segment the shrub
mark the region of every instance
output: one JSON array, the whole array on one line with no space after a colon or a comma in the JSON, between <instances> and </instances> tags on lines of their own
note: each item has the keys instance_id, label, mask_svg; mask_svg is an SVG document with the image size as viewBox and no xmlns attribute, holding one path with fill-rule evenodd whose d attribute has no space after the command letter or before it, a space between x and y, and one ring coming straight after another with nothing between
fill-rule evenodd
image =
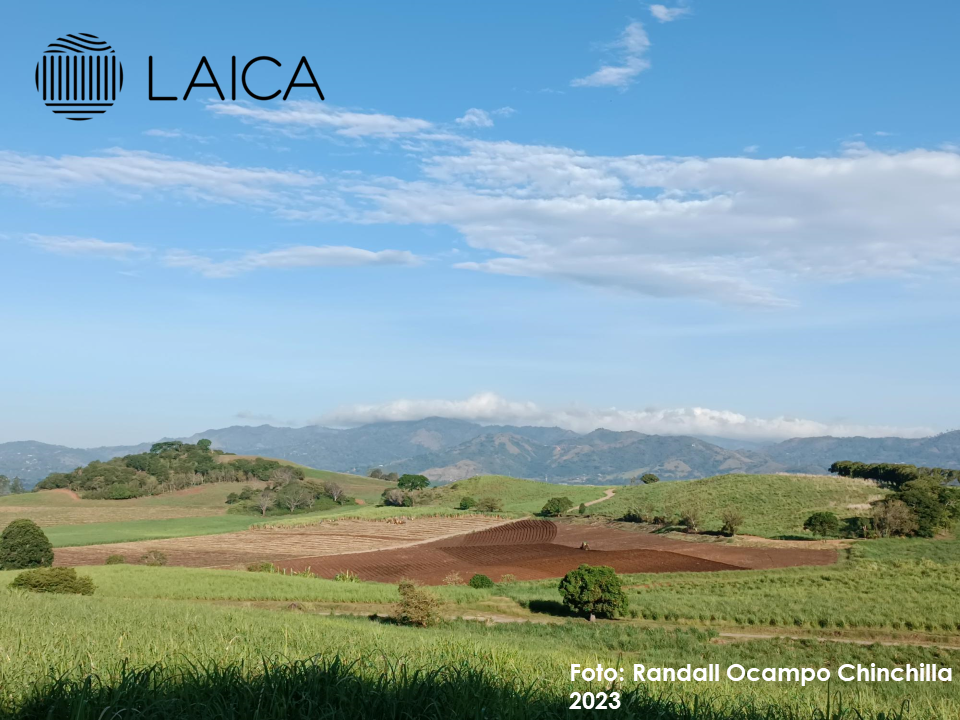
<instances>
[{"instance_id":1,"label":"shrub","mask_svg":"<svg viewBox=\"0 0 960 720\"><path fill-rule=\"evenodd\" d=\"M579 506L578 511L578 513L582 515L586 513L587 507L586 503L582 502Z\"/></svg>"},{"instance_id":2,"label":"shrub","mask_svg":"<svg viewBox=\"0 0 960 720\"><path fill-rule=\"evenodd\" d=\"M444 584L450 586L455 585L459 585L463 584L463 580L461 574L455 571L448 574L444 579Z\"/></svg>"},{"instance_id":3,"label":"shrub","mask_svg":"<svg viewBox=\"0 0 960 720\"><path fill-rule=\"evenodd\" d=\"M686 533L698 533L701 523L701 515L699 509L694 507L691 507L684 510L681 514L680 523L684 528Z\"/></svg>"},{"instance_id":4,"label":"shrub","mask_svg":"<svg viewBox=\"0 0 960 720\"><path fill-rule=\"evenodd\" d=\"M568 510L573 507L573 503L568 497L555 497L548 500L543 507L540 513L545 516L559 516Z\"/></svg>"},{"instance_id":5,"label":"shrub","mask_svg":"<svg viewBox=\"0 0 960 720\"><path fill-rule=\"evenodd\" d=\"M725 510L721 517L723 524L721 532L726 535L731 537L735 535L744 522L744 517L739 511L732 509Z\"/></svg>"},{"instance_id":6,"label":"shrub","mask_svg":"<svg viewBox=\"0 0 960 720\"><path fill-rule=\"evenodd\" d=\"M158 550L151 550L141 556L140 560L143 565L157 567L166 565L168 561L166 554Z\"/></svg>"},{"instance_id":7,"label":"shrub","mask_svg":"<svg viewBox=\"0 0 960 720\"><path fill-rule=\"evenodd\" d=\"M256 494L253 488L249 486L244 486L238 496L238 500L242 501L251 500Z\"/></svg>"},{"instance_id":8,"label":"shrub","mask_svg":"<svg viewBox=\"0 0 960 720\"><path fill-rule=\"evenodd\" d=\"M839 533L840 525L838 517L832 512L824 511L814 513L804 522L803 529L822 537L835 536Z\"/></svg>"},{"instance_id":9,"label":"shrub","mask_svg":"<svg viewBox=\"0 0 960 720\"><path fill-rule=\"evenodd\" d=\"M357 574L349 570L346 570L338 572L333 579L338 582L343 582L356 583L360 582L360 578Z\"/></svg>"},{"instance_id":10,"label":"shrub","mask_svg":"<svg viewBox=\"0 0 960 720\"><path fill-rule=\"evenodd\" d=\"M647 514L639 508L629 508L622 517L621 520L625 522L640 523L647 523Z\"/></svg>"},{"instance_id":11,"label":"shrub","mask_svg":"<svg viewBox=\"0 0 960 720\"><path fill-rule=\"evenodd\" d=\"M502 510L502 503L500 499L492 497L485 497L479 499L475 508L476 510L484 512L498 512Z\"/></svg>"},{"instance_id":12,"label":"shrub","mask_svg":"<svg viewBox=\"0 0 960 720\"><path fill-rule=\"evenodd\" d=\"M54 558L52 546L49 540L37 524L28 519L17 519L10 522L0 535L0 569L7 570L12 570L51 566Z\"/></svg>"},{"instance_id":13,"label":"shrub","mask_svg":"<svg viewBox=\"0 0 960 720\"><path fill-rule=\"evenodd\" d=\"M380 479L383 477L383 471L379 468L375 468L370 470L368 474L369 478Z\"/></svg>"},{"instance_id":14,"label":"shrub","mask_svg":"<svg viewBox=\"0 0 960 720\"><path fill-rule=\"evenodd\" d=\"M477 506L477 500L474 498L469 496L465 496L460 499L459 509L464 510L468 510L473 508Z\"/></svg>"},{"instance_id":15,"label":"shrub","mask_svg":"<svg viewBox=\"0 0 960 720\"><path fill-rule=\"evenodd\" d=\"M235 493L229 493L225 501L226 504L234 504L239 502L240 498L239 494Z\"/></svg>"},{"instance_id":16,"label":"shrub","mask_svg":"<svg viewBox=\"0 0 960 720\"><path fill-rule=\"evenodd\" d=\"M500 584L508 584L515 583L517 580L516 575L509 573L502 575L500 579Z\"/></svg>"},{"instance_id":17,"label":"shrub","mask_svg":"<svg viewBox=\"0 0 960 720\"><path fill-rule=\"evenodd\" d=\"M628 607L628 599L622 588L622 583L613 568L606 566L591 566L584 564L569 572L560 582L559 589L565 605L575 612L587 616L592 620L595 616L613 618L624 614Z\"/></svg>"},{"instance_id":18,"label":"shrub","mask_svg":"<svg viewBox=\"0 0 960 720\"><path fill-rule=\"evenodd\" d=\"M125 564L125 558L123 555L115 554L107 557L104 563L106 565L110 565Z\"/></svg>"},{"instance_id":19,"label":"shrub","mask_svg":"<svg viewBox=\"0 0 960 720\"><path fill-rule=\"evenodd\" d=\"M471 588L480 589L493 588L495 585L491 578L483 574L476 574L470 578L468 583Z\"/></svg>"},{"instance_id":20,"label":"shrub","mask_svg":"<svg viewBox=\"0 0 960 720\"><path fill-rule=\"evenodd\" d=\"M254 562L247 565L247 571L251 572L270 573L275 572L276 569L272 562L260 561L262 562Z\"/></svg>"},{"instance_id":21,"label":"shrub","mask_svg":"<svg viewBox=\"0 0 960 720\"><path fill-rule=\"evenodd\" d=\"M651 484L659 482L660 478L656 475L652 473L646 473L640 476L640 481L644 484Z\"/></svg>"},{"instance_id":22,"label":"shrub","mask_svg":"<svg viewBox=\"0 0 960 720\"><path fill-rule=\"evenodd\" d=\"M438 597L432 592L423 588L408 580L402 580L398 587L400 601L397 606L395 620L401 624L422 627L428 627L438 624L441 620L440 611L441 603Z\"/></svg>"},{"instance_id":23,"label":"shrub","mask_svg":"<svg viewBox=\"0 0 960 720\"><path fill-rule=\"evenodd\" d=\"M19 573L10 585L12 588L41 593L51 593L92 595L95 588L93 581L88 577L78 576L74 568L59 567L55 568L46 567L29 570Z\"/></svg>"},{"instance_id":24,"label":"shrub","mask_svg":"<svg viewBox=\"0 0 960 720\"><path fill-rule=\"evenodd\" d=\"M396 488L385 490L382 494L382 500L384 505L389 506L394 506L399 507L404 505L405 494Z\"/></svg>"}]
</instances>

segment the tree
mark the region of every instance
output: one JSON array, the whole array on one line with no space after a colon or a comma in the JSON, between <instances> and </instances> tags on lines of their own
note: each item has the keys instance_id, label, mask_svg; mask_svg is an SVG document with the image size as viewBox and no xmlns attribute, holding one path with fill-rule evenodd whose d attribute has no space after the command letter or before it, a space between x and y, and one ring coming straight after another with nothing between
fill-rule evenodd
<instances>
[{"instance_id":1,"label":"tree","mask_svg":"<svg viewBox=\"0 0 960 720\"><path fill-rule=\"evenodd\" d=\"M390 472L382 477L382 479L388 482L398 482L399 477L396 472Z\"/></svg>"},{"instance_id":2,"label":"tree","mask_svg":"<svg viewBox=\"0 0 960 720\"><path fill-rule=\"evenodd\" d=\"M200 439L196 444L199 450L203 452L210 452L211 447L212 443L209 439Z\"/></svg>"},{"instance_id":3,"label":"tree","mask_svg":"<svg viewBox=\"0 0 960 720\"><path fill-rule=\"evenodd\" d=\"M651 484L659 482L660 478L656 475L652 473L645 473L640 476L640 481L644 484Z\"/></svg>"},{"instance_id":4,"label":"tree","mask_svg":"<svg viewBox=\"0 0 960 720\"><path fill-rule=\"evenodd\" d=\"M278 503L282 505L292 513L299 507L305 507L312 504L314 500L313 494L305 487L301 483L294 481L286 484L281 491L277 493L276 499Z\"/></svg>"},{"instance_id":5,"label":"tree","mask_svg":"<svg viewBox=\"0 0 960 720\"><path fill-rule=\"evenodd\" d=\"M573 503L568 497L555 497L547 500L540 513L545 516L559 516L568 510L573 507Z\"/></svg>"},{"instance_id":6,"label":"tree","mask_svg":"<svg viewBox=\"0 0 960 720\"><path fill-rule=\"evenodd\" d=\"M493 588L495 585L491 578L483 574L475 574L469 580L468 584L471 588L478 589L482 589Z\"/></svg>"},{"instance_id":7,"label":"tree","mask_svg":"<svg viewBox=\"0 0 960 720\"><path fill-rule=\"evenodd\" d=\"M332 482L325 482L323 485L323 490L326 495L339 504L345 497L345 492L343 488L337 484Z\"/></svg>"},{"instance_id":8,"label":"tree","mask_svg":"<svg viewBox=\"0 0 960 720\"><path fill-rule=\"evenodd\" d=\"M699 508L695 507L688 507L681 512L680 523L684 528L686 533L698 533L701 523L701 514Z\"/></svg>"},{"instance_id":9,"label":"tree","mask_svg":"<svg viewBox=\"0 0 960 720\"><path fill-rule=\"evenodd\" d=\"M872 516L873 526L880 537L907 536L916 533L919 528L915 514L903 501L894 499L874 505Z\"/></svg>"},{"instance_id":10,"label":"tree","mask_svg":"<svg viewBox=\"0 0 960 720\"><path fill-rule=\"evenodd\" d=\"M459 509L464 510L468 510L474 508L477 504L477 500L474 498L469 496L465 496L460 499Z\"/></svg>"},{"instance_id":11,"label":"tree","mask_svg":"<svg viewBox=\"0 0 960 720\"><path fill-rule=\"evenodd\" d=\"M582 515L586 513L587 507L586 503L582 502L579 507L578 509L578 513Z\"/></svg>"},{"instance_id":12,"label":"tree","mask_svg":"<svg viewBox=\"0 0 960 720\"><path fill-rule=\"evenodd\" d=\"M383 471L379 468L375 468L370 470L368 474L369 478L380 479L383 477Z\"/></svg>"},{"instance_id":13,"label":"tree","mask_svg":"<svg viewBox=\"0 0 960 720\"><path fill-rule=\"evenodd\" d=\"M474 510L485 512L498 512L502 510L502 502L498 498L490 497L483 497L478 500Z\"/></svg>"},{"instance_id":14,"label":"tree","mask_svg":"<svg viewBox=\"0 0 960 720\"><path fill-rule=\"evenodd\" d=\"M735 535L739 529L743 525L744 519L743 514L734 509L729 509L724 511L721 517L723 524L721 532L726 535L731 537Z\"/></svg>"},{"instance_id":15,"label":"tree","mask_svg":"<svg viewBox=\"0 0 960 720\"><path fill-rule=\"evenodd\" d=\"M15 519L7 526L0 535L0 569L4 570L25 569L51 566L54 558L52 546L48 538L36 523L28 519Z\"/></svg>"},{"instance_id":16,"label":"tree","mask_svg":"<svg viewBox=\"0 0 960 720\"><path fill-rule=\"evenodd\" d=\"M804 522L803 529L821 537L835 536L839 533L840 525L838 517L832 512L824 511L814 513Z\"/></svg>"},{"instance_id":17,"label":"tree","mask_svg":"<svg viewBox=\"0 0 960 720\"><path fill-rule=\"evenodd\" d=\"M384 491L382 495L383 504L387 506L402 507L404 503L405 496L403 492L395 488L391 488Z\"/></svg>"},{"instance_id":18,"label":"tree","mask_svg":"<svg viewBox=\"0 0 960 720\"><path fill-rule=\"evenodd\" d=\"M621 581L612 567L604 566L590 566L582 563L578 568L567 573L560 583L559 588L564 604L574 612L588 617L591 621L598 617L614 618L625 613L628 606L628 599L623 590Z\"/></svg>"},{"instance_id":19,"label":"tree","mask_svg":"<svg viewBox=\"0 0 960 720\"><path fill-rule=\"evenodd\" d=\"M922 537L933 537L939 529L947 525L950 518L950 513L947 505L944 501L948 495L949 489L941 486L938 480L930 477L926 477L905 483L899 497L913 512L918 527L916 533Z\"/></svg>"},{"instance_id":20,"label":"tree","mask_svg":"<svg viewBox=\"0 0 960 720\"><path fill-rule=\"evenodd\" d=\"M273 507L275 496L270 490L264 490L255 498L255 506L261 511L261 515L265 516L267 511Z\"/></svg>"},{"instance_id":21,"label":"tree","mask_svg":"<svg viewBox=\"0 0 960 720\"><path fill-rule=\"evenodd\" d=\"M10 491L11 480L7 476L0 474L0 496L7 495Z\"/></svg>"},{"instance_id":22,"label":"tree","mask_svg":"<svg viewBox=\"0 0 960 720\"><path fill-rule=\"evenodd\" d=\"M424 489L428 487L430 482L428 478L422 475L404 474L398 480L398 488L407 491L412 491Z\"/></svg>"}]
</instances>

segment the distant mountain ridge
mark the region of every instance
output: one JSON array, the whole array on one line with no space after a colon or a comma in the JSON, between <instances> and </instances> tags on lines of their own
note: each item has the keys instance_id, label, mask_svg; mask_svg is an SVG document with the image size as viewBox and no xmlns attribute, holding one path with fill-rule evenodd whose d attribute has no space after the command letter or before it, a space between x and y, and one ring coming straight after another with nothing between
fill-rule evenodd
<instances>
[{"instance_id":1,"label":"distant mountain ridge","mask_svg":"<svg viewBox=\"0 0 960 720\"><path fill-rule=\"evenodd\" d=\"M416 421L380 422L354 428L239 426L208 430L182 439L191 442L208 437L218 449L245 455L260 455L285 459L318 468L365 474L372 466L400 472L422 472L435 481L448 482L478 474L501 474L566 483L621 483L642 472L653 472L666 480L695 478L735 472L759 473L782 472L825 473L832 462L843 459L870 462L900 462L921 465L960 468L960 430L922 439L888 438L797 438L778 443L745 443L745 449L730 439L656 435L600 429L583 435L557 427L507 426L484 426L467 421L434 417ZM52 472L64 472L97 460L147 451L151 444L80 449L29 441L0 443L0 474L35 482Z\"/></svg>"}]
</instances>

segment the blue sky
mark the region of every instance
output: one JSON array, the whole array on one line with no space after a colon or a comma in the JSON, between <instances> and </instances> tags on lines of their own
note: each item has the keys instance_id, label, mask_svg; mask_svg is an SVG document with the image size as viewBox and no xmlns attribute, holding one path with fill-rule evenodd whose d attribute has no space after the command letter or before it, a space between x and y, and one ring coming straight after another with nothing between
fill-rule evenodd
<instances>
[{"instance_id":1,"label":"blue sky","mask_svg":"<svg viewBox=\"0 0 960 720\"><path fill-rule=\"evenodd\" d=\"M248 3L213 8L175 1L152 7L123 3L6 6L0 122L1 441L29 439L83 446L137 442L232 424L345 424L440 414L474 420L758 438L828 434L919 435L956 427L960 234L960 133L956 84L960 6L941 0L913 10L898 3L713 1L659 4L613 0L594 3ZM81 31L110 41L125 69L124 87L114 108L89 122L73 123L48 112L33 85L33 68L49 42ZM182 96L203 54L227 90L230 62L270 54L283 66L257 65L249 77L256 88L284 88L301 54L307 57L327 100L297 88L287 100L221 102L212 89L197 88L186 102L148 102L147 56L154 56L156 93Z\"/></svg>"}]
</instances>

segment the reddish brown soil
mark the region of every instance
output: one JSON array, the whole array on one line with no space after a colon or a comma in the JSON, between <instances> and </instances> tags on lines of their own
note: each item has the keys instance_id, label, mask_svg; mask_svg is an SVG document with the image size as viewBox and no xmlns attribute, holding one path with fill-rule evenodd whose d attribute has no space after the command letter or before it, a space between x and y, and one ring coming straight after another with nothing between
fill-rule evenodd
<instances>
[{"instance_id":1,"label":"reddish brown soil","mask_svg":"<svg viewBox=\"0 0 960 720\"><path fill-rule=\"evenodd\" d=\"M58 488L50 491L50 492L57 493L70 497L71 499L79 501L81 499L79 495L74 491L67 488Z\"/></svg>"},{"instance_id":2,"label":"reddish brown soil","mask_svg":"<svg viewBox=\"0 0 960 720\"><path fill-rule=\"evenodd\" d=\"M403 578L415 579L428 584L439 584L453 572L467 579L475 573L487 574L496 582L505 574L513 574L519 581L559 577L583 563L611 566L620 573L702 571L775 568L802 565L826 565L836 562L837 551L797 549L742 547L716 543L691 543L655 535L627 531L609 527L561 524L540 520L522 520L514 523L411 547L341 555L310 557L278 562L279 567L299 571L309 570L323 577L332 577L344 569L356 573L362 580L396 582ZM589 550L580 550L582 542L588 543Z\"/></svg>"}]
</instances>

